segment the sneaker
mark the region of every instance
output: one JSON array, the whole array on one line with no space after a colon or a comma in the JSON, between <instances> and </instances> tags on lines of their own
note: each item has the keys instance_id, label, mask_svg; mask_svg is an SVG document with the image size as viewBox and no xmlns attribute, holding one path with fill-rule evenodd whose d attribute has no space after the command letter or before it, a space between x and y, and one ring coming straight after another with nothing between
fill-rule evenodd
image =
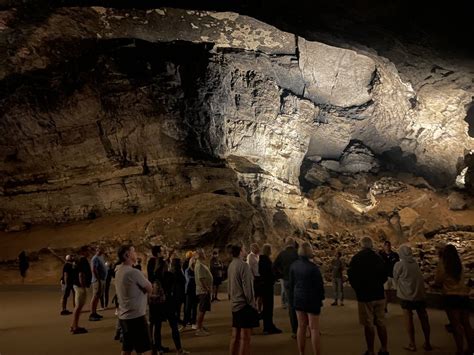
<instances>
[{"instance_id":1,"label":"sneaker","mask_svg":"<svg viewBox=\"0 0 474 355\"><path fill-rule=\"evenodd\" d=\"M331 306L337 306L338 305L337 301L333 301L335 302L331 303Z\"/></svg>"},{"instance_id":2,"label":"sneaker","mask_svg":"<svg viewBox=\"0 0 474 355\"><path fill-rule=\"evenodd\" d=\"M78 334L84 334L89 332L84 328L80 327L77 327L79 328L71 329L71 332L73 335Z\"/></svg>"},{"instance_id":3,"label":"sneaker","mask_svg":"<svg viewBox=\"0 0 474 355\"><path fill-rule=\"evenodd\" d=\"M73 313L74 312L72 312L68 310L62 310L60 313L60 315L69 315Z\"/></svg>"},{"instance_id":4,"label":"sneaker","mask_svg":"<svg viewBox=\"0 0 474 355\"><path fill-rule=\"evenodd\" d=\"M89 317L89 321L99 321L103 318L100 317L96 314L91 314Z\"/></svg>"},{"instance_id":5,"label":"sneaker","mask_svg":"<svg viewBox=\"0 0 474 355\"><path fill-rule=\"evenodd\" d=\"M196 324L192 324L192 326L191 326L193 330L197 330L197 325Z\"/></svg>"},{"instance_id":6,"label":"sneaker","mask_svg":"<svg viewBox=\"0 0 474 355\"><path fill-rule=\"evenodd\" d=\"M275 327L275 328L269 330L265 330L264 329L263 334L266 335L281 334L282 332L283 331L279 329Z\"/></svg>"},{"instance_id":7,"label":"sneaker","mask_svg":"<svg viewBox=\"0 0 474 355\"><path fill-rule=\"evenodd\" d=\"M190 354L190 352L183 349L179 350L175 353L178 355L185 355Z\"/></svg>"},{"instance_id":8,"label":"sneaker","mask_svg":"<svg viewBox=\"0 0 474 355\"><path fill-rule=\"evenodd\" d=\"M178 325L178 330L179 332L183 332L186 331L186 326L184 325L180 325L179 327Z\"/></svg>"},{"instance_id":9,"label":"sneaker","mask_svg":"<svg viewBox=\"0 0 474 355\"><path fill-rule=\"evenodd\" d=\"M209 336L210 334L209 332L203 329L200 329L195 332L196 337L197 336L204 337L206 336Z\"/></svg>"}]
</instances>

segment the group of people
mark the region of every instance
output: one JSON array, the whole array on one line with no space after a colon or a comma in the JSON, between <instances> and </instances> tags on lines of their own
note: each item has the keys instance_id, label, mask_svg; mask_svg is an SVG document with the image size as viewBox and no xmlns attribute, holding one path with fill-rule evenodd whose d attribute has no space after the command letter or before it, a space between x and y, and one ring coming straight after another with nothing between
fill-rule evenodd
<instances>
[{"instance_id":1,"label":"group of people","mask_svg":"<svg viewBox=\"0 0 474 355\"><path fill-rule=\"evenodd\" d=\"M151 352L157 354L168 352L161 340L161 323L168 321L177 354L189 354L183 349L180 333L192 328L197 336L207 336L211 334L204 324L205 314L211 310L211 303L218 300L218 287L224 279L228 279L228 293L232 310L232 334L229 351L231 355L249 355L252 330L263 320L263 330L266 335L282 333L273 323L274 285L279 278L283 281L282 293L286 296L292 335L296 339L299 354L304 354L308 329L314 354L321 354L320 327L320 315L325 295L323 278L311 245L308 241L298 245L293 238L287 238L285 247L272 262L272 246L266 243L261 250L258 244L251 244L249 254L242 245L228 245L227 251L231 259L226 262L221 260L218 251L214 251L209 264L204 249L187 252L183 261L172 253L165 253L160 246L154 246L144 274L133 245L125 245L118 250L118 262L112 264L104 262L103 249L99 247L89 263L86 248L81 249L79 259L74 261L68 255L63 271L63 293L61 314L70 314L66 307L68 295L74 294L75 307L71 330L73 335L88 332L78 325L80 313L85 303L88 287L93 290L89 320L96 321L103 317L97 313L97 306L104 295L104 289L110 287L110 278L115 277L118 328L124 354ZM390 241L385 242L383 251L375 251L371 237L363 237L361 241L361 249L346 266L339 250L331 264L334 292L334 305L344 305L343 281L346 268L349 282L355 292L358 303L359 322L363 326L367 348L365 355L375 354L375 333L380 341L379 355L388 355L388 337L385 325L385 316L390 289L395 288L405 316L409 342L406 350L417 351L412 313L417 312L423 331L425 350L431 350L429 317L426 308L425 280L409 246L401 245L398 254L391 249ZM441 251L435 285L443 290L445 307L456 344L456 354L463 354L465 338L469 355L474 352L474 341L469 318L469 288L465 283L462 264L454 245L446 245Z\"/></svg>"}]
</instances>

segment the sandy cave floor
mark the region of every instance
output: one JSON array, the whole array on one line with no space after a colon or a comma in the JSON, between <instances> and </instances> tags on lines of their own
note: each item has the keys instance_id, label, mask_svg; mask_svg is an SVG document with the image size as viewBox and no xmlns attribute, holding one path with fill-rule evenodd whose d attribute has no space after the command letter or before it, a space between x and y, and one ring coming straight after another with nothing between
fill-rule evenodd
<instances>
[{"instance_id":1,"label":"sandy cave floor","mask_svg":"<svg viewBox=\"0 0 474 355\"><path fill-rule=\"evenodd\" d=\"M81 324L89 329L89 334L72 336L68 330L72 316L59 316L59 290L52 286L27 285L23 286L0 286L0 355L22 355L26 354L45 355L67 354L71 355L120 354L120 344L112 339L116 321L113 308L102 312L105 317L101 322L88 322L86 313L82 314ZM326 300L321 319L322 333L322 348L324 354L361 354L365 351L362 329L358 324L356 302L347 300L345 307L329 307L330 300ZM230 305L228 301L213 303L213 311L206 316L206 325L213 334L208 337L198 338L190 331L183 333L182 338L183 346L194 354L227 354L230 331ZM280 299L276 296L275 323L285 331L282 335L263 336L260 329L255 330L252 340L252 354L297 354L296 342L290 338L288 317L286 311L280 307ZM398 305L391 305L389 314L387 318L390 354L395 355L412 354L402 348L407 342L407 337L403 327L402 311ZM443 328L447 322L445 313L439 310L429 310L434 350L428 354L453 354L454 340ZM169 328L164 324L163 344L172 347L172 343ZM416 324L418 346L421 347L422 340L420 326ZM426 353L419 349L418 354ZM220 298L226 298L221 293Z\"/></svg>"}]
</instances>

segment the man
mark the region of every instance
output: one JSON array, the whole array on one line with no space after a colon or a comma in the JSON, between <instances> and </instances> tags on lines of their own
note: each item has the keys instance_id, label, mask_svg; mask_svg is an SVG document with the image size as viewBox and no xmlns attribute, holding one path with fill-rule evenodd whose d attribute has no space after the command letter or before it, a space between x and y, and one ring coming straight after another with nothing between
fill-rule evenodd
<instances>
[{"instance_id":1,"label":"man","mask_svg":"<svg viewBox=\"0 0 474 355\"><path fill-rule=\"evenodd\" d=\"M142 271L142 266L141 264L142 260L141 258L137 258L137 263L134 265L132 266L136 269Z\"/></svg>"},{"instance_id":2,"label":"man","mask_svg":"<svg viewBox=\"0 0 474 355\"><path fill-rule=\"evenodd\" d=\"M195 266L195 270L196 294L198 298L198 308L197 327L195 335L198 336L207 336L211 334L203 327L204 316L206 312L211 310L211 293L213 281L212 275L209 269L204 263L206 257L205 253L203 249L198 249L196 252L197 260Z\"/></svg>"},{"instance_id":3,"label":"man","mask_svg":"<svg viewBox=\"0 0 474 355\"><path fill-rule=\"evenodd\" d=\"M258 313L255 307L255 301L253 289L253 276L249 266L242 260L245 254L245 250L239 245L231 245L230 250L233 258L228 268L228 290L230 297L232 308L232 335L230 345L230 355L250 355L250 343L252 328L259 326Z\"/></svg>"},{"instance_id":4,"label":"man","mask_svg":"<svg viewBox=\"0 0 474 355\"><path fill-rule=\"evenodd\" d=\"M365 336L367 347L366 355L374 355L374 345L375 335L374 324L377 329L377 333L381 344L381 349L377 355L388 355L387 346L387 333L384 316L384 309L385 303L383 286L387 278L385 264L378 254L373 249L373 240L369 237L362 237L361 242L362 250L353 257L349 265L348 274L350 283L354 290L358 301L359 319L360 324L364 327Z\"/></svg>"},{"instance_id":5,"label":"man","mask_svg":"<svg viewBox=\"0 0 474 355\"><path fill-rule=\"evenodd\" d=\"M289 236L286 240L286 248L280 252L276 259L274 263L275 272L277 275L281 275L283 279L283 283L286 295L289 295L289 272L291 264L298 259L298 255L295 240ZM288 303L289 317L292 330L292 338L296 340L296 336L298 325L296 312L292 305Z\"/></svg>"},{"instance_id":6,"label":"man","mask_svg":"<svg viewBox=\"0 0 474 355\"><path fill-rule=\"evenodd\" d=\"M99 321L104 317L97 313L97 308L99 300L103 298L104 289L106 276L107 276L107 270L103 256L103 248L99 246L96 249L96 253L91 260L92 280L92 284L93 296L91 300L91 313L89 317L89 321Z\"/></svg>"},{"instance_id":7,"label":"man","mask_svg":"<svg viewBox=\"0 0 474 355\"><path fill-rule=\"evenodd\" d=\"M65 259L65 263L63 267L62 275L61 280L61 285L63 293L61 301L62 309L60 313L62 315L68 315L73 314L67 308L67 300L72 292L73 303L73 307L75 307L75 295L73 287L74 285L74 271L73 258L71 255L67 255Z\"/></svg>"},{"instance_id":8,"label":"man","mask_svg":"<svg viewBox=\"0 0 474 355\"><path fill-rule=\"evenodd\" d=\"M251 270L254 282L254 293L257 306L257 309L260 313L262 310L262 291L261 278L259 272L259 257L260 251L259 247L257 243L252 243L250 246L250 251L251 251L247 257L247 262Z\"/></svg>"},{"instance_id":9,"label":"man","mask_svg":"<svg viewBox=\"0 0 474 355\"><path fill-rule=\"evenodd\" d=\"M156 245L152 247L152 256L149 260L147 264L147 276L149 281L152 282L154 281L154 274L158 259L162 256L161 246L160 245Z\"/></svg>"},{"instance_id":10,"label":"man","mask_svg":"<svg viewBox=\"0 0 474 355\"><path fill-rule=\"evenodd\" d=\"M385 313L389 312L387 306L390 299L392 299L392 295L396 287L393 278L393 273L394 265L400 260L398 254L391 249L391 241L385 241L384 243L383 250L379 253L381 257L385 264L385 267L388 278L384 285L385 297L386 300L385 305Z\"/></svg>"},{"instance_id":11,"label":"man","mask_svg":"<svg viewBox=\"0 0 474 355\"><path fill-rule=\"evenodd\" d=\"M152 290L152 284L147 280L142 272L132 267L137 262L137 256L134 247L130 245L124 245L119 248L118 253L118 257L122 264L116 271L116 289L118 301L118 317L123 335L122 350L122 355L130 355L134 350L138 353L147 354L151 354L152 345L146 317L147 301L147 294L151 294Z\"/></svg>"},{"instance_id":12,"label":"man","mask_svg":"<svg viewBox=\"0 0 474 355\"><path fill-rule=\"evenodd\" d=\"M338 306L338 299L340 299L340 305L344 307L344 302L343 277L344 263L342 259L341 260L342 254L339 250L338 252L337 250L335 258L331 261L332 273L333 282L334 298L334 302L330 305L334 306Z\"/></svg>"},{"instance_id":13,"label":"man","mask_svg":"<svg viewBox=\"0 0 474 355\"><path fill-rule=\"evenodd\" d=\"M71 330L72 334L80 334L87 333L86 329L78 325L81 312L87 298L87 290L91 284L92 274L89 262L88 262L87 258L89 254L89 249L85 246L79 250L80 258L77 264L75 275L73 288L75 295L75 304L76 304L73 315L73 321L71 326Z\"/></svg>"}]
</instances>

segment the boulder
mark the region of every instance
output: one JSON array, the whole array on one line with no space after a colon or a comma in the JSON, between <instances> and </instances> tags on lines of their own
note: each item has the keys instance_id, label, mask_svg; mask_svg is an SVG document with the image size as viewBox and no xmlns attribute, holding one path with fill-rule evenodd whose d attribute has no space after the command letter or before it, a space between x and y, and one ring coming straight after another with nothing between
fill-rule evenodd
<instances>
[{"instance_id":1,"label":"boulder","mask_svg":"<svg viewBox=\"0 0 474 355\"><path fill-rule=\"evenodd\" d=\"M329 173L325 168L318 164L314 164L308 171L305 175L305 179L309 182L315 185L321 185L327 182L328 182L331 177Z\"/></svg>"},{"instance_id":2,"label":"boulder","mask_svg":"<svg viewBox=\"0 0 474 355\"><path fill-rule=\"evenodd\" d=\"M411 237L421 232L421 230L425 222L415 210L409 207L406 207L398 212L400 219L400 224L403 234L408 237Z\"/></svg>"},{"instance_id":3,"label":"boulder","mask_svg":"<svg viewBox=\"0 0 474 355\"><path fill-rule=\"evenodd\" d=\"M340 171L348 173L369 172L378 170L379 165L372 151L366 146L359 142L355 142L348 146L344 152L340 160Z\"/></svg>"},{"instance_id":4,"label":"boulder","mask_svg":"<svg viewBox=\"0 0 474 355\"><path fill-rule=\"evenodd\" d=\"M447 199L449 207L449 209L456 211L458 210L462 210L466 209L467 205L467 203L462 194L458 192L455 191L450 193Z\"/></svg>"}]
</instances>

